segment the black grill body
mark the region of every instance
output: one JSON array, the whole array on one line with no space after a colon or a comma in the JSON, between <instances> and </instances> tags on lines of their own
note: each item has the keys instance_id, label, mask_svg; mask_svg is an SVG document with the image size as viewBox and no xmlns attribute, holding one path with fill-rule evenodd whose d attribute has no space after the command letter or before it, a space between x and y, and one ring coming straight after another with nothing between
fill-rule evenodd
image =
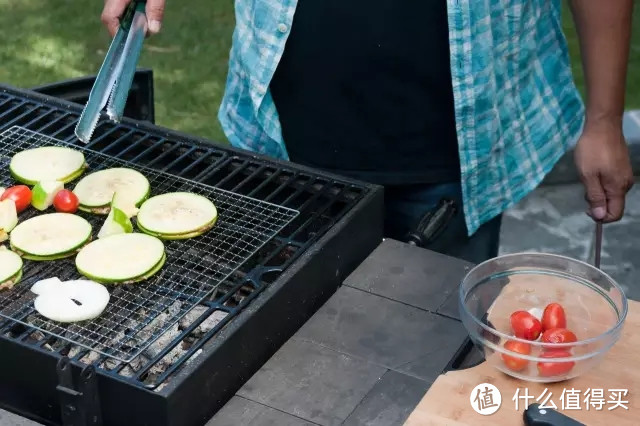
<instances>
[{"instance_id":1,"label":"black grill body","mask_svg":"<svg viewBox=\"0 0 640 426\"><path fill-rule=\"evenodd\" d=\"M103 425L174 425L187 426L204 424L333 293L344 279L381 242L383 226L383 194L381 188L238 150L132 119L116 124L102 118L87 148L118 158L240 194L298 210L298 217L221 285L202 306L203 313L174 338L157 355L148 357L132 374L123 374L127 366L105 364L105 358L91 358L97 370L98 394ZM62 424L56 365L62 356L70 356L75 378L87 363L88 351L75 348L66 341L45 336L37 339L33 329L9 320L0 320L0 405L6 409L45 424ZM82 108L69 102L33 92L0 85L0 133L16 125L64 141L80 144L72 133ZM217 325L196 338L192 332L214 311L222 308L229 314ZM161 372L153 372L170 351L179 347L186 350Z\"/></svg>"}]
</instances>

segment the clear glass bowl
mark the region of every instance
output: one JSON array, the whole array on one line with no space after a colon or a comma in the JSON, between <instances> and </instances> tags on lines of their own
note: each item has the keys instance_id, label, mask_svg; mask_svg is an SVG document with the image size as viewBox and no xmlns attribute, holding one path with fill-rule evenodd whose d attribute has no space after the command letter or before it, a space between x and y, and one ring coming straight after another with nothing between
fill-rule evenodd
<instances>
[{"instance_id":1,"label":"clear glass bowl","mask_svg":"<svg viewBox=\"0 0 640 426\"><path fill-rule=\"evenodd\" d=\"M593 266L577 260L552 254L522 253L501 256L482 263L470 271L464 279L459 290L459 303L460 315L472 341L484 352L486 362L510 376L533 382L556 382L576 377L595 367L620 337L628 309L627 300L621 287L609 276ZM548 343L515 338L511 327L510 315L517 310L529 311L539 318L546 306L552 302L560 303L564 308L567 320L567 328L577 336L577 343ZM507 350L504 346L509 340L530 345L531 352L527 355ZM556 353L566 351L562 357L544 358L542 354Z\"/></svg>"}]
</instances>

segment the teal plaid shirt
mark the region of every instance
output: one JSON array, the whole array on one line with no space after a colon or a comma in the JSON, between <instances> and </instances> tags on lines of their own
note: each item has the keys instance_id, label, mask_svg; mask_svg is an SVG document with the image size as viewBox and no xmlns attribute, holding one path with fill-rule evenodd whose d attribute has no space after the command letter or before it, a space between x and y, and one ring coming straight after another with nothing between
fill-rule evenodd
<instances>
[{"instance_id":1,"label":"teal plaid shirt","mask_svg":"<svg viewBox=\"0 0 640 426\"><path fill-rule=\"evenodd\" d=\"M536 187L557 161L576 140L583 126L584 106L573 81L566 42L561 27L561 0L447 0L450 38L450 61L453 83L465 218L470 235L474 233L478 227L516 203ZM269 85L283 52L298 0L235 0L236 24L230 56L226 90L219 112L219 119L230 142L236 147L287 160L288 156L283 139L278 114L269 90Z\"/></svg>"}]
</instances>

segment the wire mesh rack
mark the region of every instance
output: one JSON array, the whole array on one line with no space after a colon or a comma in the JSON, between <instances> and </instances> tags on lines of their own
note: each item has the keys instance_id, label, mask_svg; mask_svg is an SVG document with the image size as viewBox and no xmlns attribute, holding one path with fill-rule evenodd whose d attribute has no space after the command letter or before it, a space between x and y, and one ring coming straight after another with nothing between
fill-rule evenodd
<instances>
[{"instance_id":1,"label":"wire mesh rack","mask_svg":"<svg viewBox=\"0 0 640 426\"><path fill-rule=\"evenodd\" d=\"M219 217L213 229L199 237L188 240L165 241L167 262L161 271L146 282L128 285L110 286L111 300L105 311L97 319L82 323L62 324L51 321L38 314L33 307L34 294L30 290L31 285L42 278L57 277L63 280L80 278L72 258L46 262L25 261L22 282L10 290L0 292L0 316L38 329L42 332L123 362L130 362L207 297L230 275L297 217L298 211L217 188L125 161L16 126L0 134L0 186L9 186L15 184L9 176L9 163L13 155L23 150L44 146L68 146L83 152L89 167L85 174L113 167L128 167L139 171L147 177L151 185L151 195L180 191L191 192L202 195L213 201L218 210ZM78 212L92 224L94 236L100 228L105 217ZM35 215L34 209L29 209L20 216L21 222ZM66 185L71 189L75 182Z\"/></svg>"}]
</instances>

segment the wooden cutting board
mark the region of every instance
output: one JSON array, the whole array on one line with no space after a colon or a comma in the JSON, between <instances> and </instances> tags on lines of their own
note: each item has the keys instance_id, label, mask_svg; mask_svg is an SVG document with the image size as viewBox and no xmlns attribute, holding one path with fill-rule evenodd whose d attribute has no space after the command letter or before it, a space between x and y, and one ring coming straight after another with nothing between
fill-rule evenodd
<instances>
[{"instance_id":1,"label":"wooden cutting board","mask_svg":"<svg viewBox=\"0 0 640 426\"><path fill-rule=\"evenodd\" d=\"M523 425L523 412L527 404L524 399L519 399L517 412L516 403L513 398L518 388L521 396L527 388L529 395L535 396L528 403L542 403L546 396L539 401L535 400L546 390L546 395L551 394L551 399L546 405L553 407L551 401L556 405L558 411L589 426L640 425L640 302L629 301L629 310L620 340L615 344L597 367L581 376L561 383L542 384L523 381L510 377L484 362L477 366L461 371L452 371L439 376L405 423L406 426L447 425L506 425ZM481 383L490 383L497 387L501 394L502 404L496 413L485 416L478 413L471 407L470 396L473 389ZM584 400L588 389L602 389L606 403L599 411L591 406L587 412ZM565 389L569 391L576 389L580 395L579 409L563 409L562 394ZM624 389L629 392L620 399L629 403L624 404L628 409L617 407L611 410L611 389ZM500 317L520 305L509 304L503 308L495 306L491 308L490 319L496 311L502 311ZM599 313L595 312L592 320L597 321ZM513 294L523 294L516 291Z\"/></svg>"}]
</instances>

